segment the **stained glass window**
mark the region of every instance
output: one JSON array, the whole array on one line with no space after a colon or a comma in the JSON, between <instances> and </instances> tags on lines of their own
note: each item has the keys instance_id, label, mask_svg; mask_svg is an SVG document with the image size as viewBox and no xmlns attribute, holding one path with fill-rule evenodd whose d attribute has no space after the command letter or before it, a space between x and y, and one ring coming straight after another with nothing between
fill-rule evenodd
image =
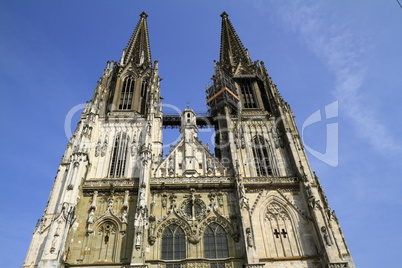
<instances>
[{"instance_id":1,"label":"stained glass window","mask_svg":"<svg viewBox=\"0 0 402 268\"><path fill-rule=\"evenodd\" d=\"M211 259L220 258L227 258L228 256L228 249L227 238L225 230L219 225L215 223L211 223L206 229L204 233L204 256L207 258L213 258Z\"/></svg>"},{"instance_id":2,"label":"stained glass window","mask_svg":"<svg viewBox=\"0 0 402 268\"><path fill-rule=\"evenodd\" d=\"M170 224L164 231L162 237L162 260L180 260L186 258L186 251L185 234L182 228L175 224Z\"/></svg>"}]
</instances>

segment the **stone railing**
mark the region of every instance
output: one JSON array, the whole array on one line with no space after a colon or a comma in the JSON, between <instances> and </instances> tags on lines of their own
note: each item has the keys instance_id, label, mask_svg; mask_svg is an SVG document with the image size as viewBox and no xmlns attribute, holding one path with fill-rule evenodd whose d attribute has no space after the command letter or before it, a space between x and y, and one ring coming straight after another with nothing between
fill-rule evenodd
<instances>
[{"instance_id":1,"label":"stone railing","mask_svg":"<svg viewBox=\"0 0 402 268\"><path fill-rule=\"evenodd\" d=\"M299 182L299 178L297 177L246 177L244 178L243 179L244 183L260 183L279 184L293 184Z\"/></svg>"},{"instance_id":2,"label":"stone railing","mask_svg":"<svg viewBox=\"0 0 402 268\"><path fill-rule=\"evenodd\" d=\"M263 263L259 263L261 264L245 264L244 267L247 268L264 268L265 266L265 264Z\"/></svg>"},{"instance_id":3,"label":"stone railing","mask_svg":"<svg viewBox=\"0 0 402 268\"><path fill-rule=\"evenodd\" d=\"M138 179L98 179L96 180L86 180L84 183L83 187L86 188L106 188L111 186L116 187L127 187L138 186Z\"/></svg>"},{"instance_id":4,"label":"stone railing","mask_svg":"<svg viewBox=\"0 0 402 268\"><path fill-rule=\"evenodd\" d=\"M159 178L151 178L150 180L151 184L160 184L164 183L167 184L178 184L199 183L230 183L234 181L233 178L227 177L161 177Z\"/></svg>"},{"instance_id":5,"label":"stone railing","mask_svg":"<svg viewBox=\"0 0 402 268\"><path fill-rule=\"evenodd\" d=\"M349 267L348 263L329 263L328 268L347 268Z\"/></svg>"},{"instance_id":6,"label":"stone railing","mask_svg":"<svg viewBox=\"0 0 402 268\"><path fill-rule=\"evenodd\" d=\"M99 267L106 268L135 268L133 267L138 268L136 267L146 268L147 266L148 265L143 265L133 266L127 265L115 264L117 265L110 264L112 265L101 266ZM83 266L81 265L78 267L83 268L94 268L99 266L89 265L85 265ZM68 267L70 267L69 265Z\"/></svg>"},{"instance_id":7,"label":"stone railing","mask_svg":"<svg viewBox=\"0 0 402 268\"><path fill-rule=\"evenodd\" d=\"M181 261L183 262L165 263L158 263L158 268L234 268L234 264L233 261L209 261L211 262L205 261Z\"/></svg>"}]
</instances>

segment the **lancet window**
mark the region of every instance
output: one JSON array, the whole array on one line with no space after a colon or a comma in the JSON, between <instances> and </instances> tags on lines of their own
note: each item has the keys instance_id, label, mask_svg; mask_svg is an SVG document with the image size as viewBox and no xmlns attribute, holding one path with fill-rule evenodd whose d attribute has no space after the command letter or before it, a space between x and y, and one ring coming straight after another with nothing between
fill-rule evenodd
<instances>
[{"instance_id":1,"label":"lancet window","mask_svg":"<svg viewBox=\"0 0 402 268\"><path fill-rule=\"evenodd\" d=\"M127 155L128 141L128 137L124 132L120 132L116 136L112 152L111 160L110 163L109 176L117 178L118 177L124 177L125 173L126 161Z\"/></svg>"},{"instance_id":2,"label":"lancet window","mask_svg":"<svg viewBox=\"0 0 402 268\"><path fill-rule=\"evenodd\" d=\"M268 150L268 145L265 139L261 136L256 136L253 140L253 145L252 147L255 165L257 173L258 176L262 176L273 175L272 168L269 157Z\"/></svg>"},{"instance_id":3,"label":"lancet window","mask_svg":"<svg viewBox=\"0 0 402 268\"><path fill-rule=\"evenodd\" d=\"M119 109L122 110L128 110L132 108L132 103L134 90L135 82L134 78L130 76L129 76L124 79L119 102Z\"/></svg>"},{"instance_id":4,"label":"lancet window","mask_svg":"<svg viewBox=\"0 0 402 268\"><path fill-rule=\"evenodd\" d=\"M300 248L299 243L297 238L298 236L295 230L290 214L283 205L277 202L273 201L268 204L267 209L265 213L265 221L264 228L266 232L264 237L267 241L275 250L269 252L269 257L279 257L300 256Z\"/></svg>"},{"instance_id":5,"label":"lancet window","mask_svg":"<svg viewBox=\"0 0 402 268\"><path fill-rule=\"evenodd\" d=\"M238 82L240 86L243 102L243 107L246 108L257 108L257 103L255 98L253 85L253 81L248 79L242 79L238 81Z\"/></svg>"},{"instance_id":6,"label":"lancet window","mask_svg":"<svg viewBox=\"0 0 402 268\"><path fill-rule=\"evenodd\" d=\"M225 230L218 224L212 222L205 230L203 238L204 242L204 254L205 258L215 259L218 258L228 258L228 245L227 236Z\"/></svg>"},{"instance_id":7,"label":"lancet window","mask_svg":"<svg viewBox=\"0 0 402 268\"><path fill-rule=\"evenodd\" d=\"M92 238L92 244L97 248L99 252L99 256L89 256L93 261L99 259L114 261L119 257L119 252L116 252L116 248L119 241L118 235L119 233L117 227L114 223L110 222L106 222L99 226L100 227L96 230L96 234Z\"/></svg>"},{"instance_id":8,"label":"lancet window","mask_svg":"<svg viewBox=\"0 0 402 268\"><path fill-rule=\"evenodd\" d=\"M145 80L142 81L140 96L141 96L141 113L145 113L146 105L146 96L147 94L148 82Z\"/></svg>"},{"instance_id":9,"label":"lancet window","mask_svg":"<svg viewBox=\"0 0 402 268\"><path fill-rule=\"evenodd\" d=\"M186 258L186 251L185 234L182 228L176 224L172 224L167 226L163 233L162 238L162 260L180 260Z\"/></svg>"}]
</instances>

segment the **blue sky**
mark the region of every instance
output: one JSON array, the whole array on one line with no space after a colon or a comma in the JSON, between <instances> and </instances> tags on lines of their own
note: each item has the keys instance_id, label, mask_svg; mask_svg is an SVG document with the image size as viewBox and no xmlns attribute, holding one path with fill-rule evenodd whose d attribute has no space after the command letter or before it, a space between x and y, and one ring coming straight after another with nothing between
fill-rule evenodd
<instances>
[{"instance_id":1,"label":"blue sky","mask_svg":"<svg viewBox=\"0 0 402 268\"><path fill-rule=\"evenodd\" d=\"M184 109L187 104L196 111L206 111L204 89L213 73L213 60L219 60L220 13L226 11L253 60L262 60L285 100L291 105L300 130L310 116L320 110L324 119L305 128L303 140L314 151L325 153L327 123L337 124L339 131L337 165L329 165L309 153L310 163L320 179L332 208L336 211L351 252L358 267L399 267L398 254L402 246L402 222L401 137L402 34L402 10L395 0L315 1L311 0L197 1L16 1L7 0L0 2L0 87L2 96L0 102L2 129L0 142L1 178L2 186L0 218L0 267L20 267L24 259L36 221L42 215L62 155L68 140L64 128L64 121L70 109L90 99L107 60L118 60L143 10L148 13L152 58L160 62L161 89L165 102ZM338 116L325 120L324 110L327 105L338 101Z\"/></svg>"}]
</instances>

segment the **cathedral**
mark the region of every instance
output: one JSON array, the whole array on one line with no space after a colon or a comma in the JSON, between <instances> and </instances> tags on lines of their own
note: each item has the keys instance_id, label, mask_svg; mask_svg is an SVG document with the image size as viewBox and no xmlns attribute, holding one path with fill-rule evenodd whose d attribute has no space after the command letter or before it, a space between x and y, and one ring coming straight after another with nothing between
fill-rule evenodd
<instances>
[{"instance_id":1,"label":"cathedral","mask_svg":"<svg viewBox=\"0 0 402 268\"><path fill-rule=\"evenodd\" d=\"M87 103L61 160L45 211L35 228L23 268L50 268L69 267L92 268L288 268L328 268L355 267L337 218L330 208L319 179L311 169L290 107L282 98L262 61L252 61L226 13L222 13L220 57L214 66L214 74L206 92L207 114L197 115L190 107L175 115L163 115L160 88L161 79L158 74L158 61L152 61L147 22L147 13L143 12L119 62L108 61L91 100ZM162 134L165 127L179 128L181 139L167 152L163 152ZM197 136L201 127L214 127L215 141L213 152Z\"/></svg>"}]
</instances>

